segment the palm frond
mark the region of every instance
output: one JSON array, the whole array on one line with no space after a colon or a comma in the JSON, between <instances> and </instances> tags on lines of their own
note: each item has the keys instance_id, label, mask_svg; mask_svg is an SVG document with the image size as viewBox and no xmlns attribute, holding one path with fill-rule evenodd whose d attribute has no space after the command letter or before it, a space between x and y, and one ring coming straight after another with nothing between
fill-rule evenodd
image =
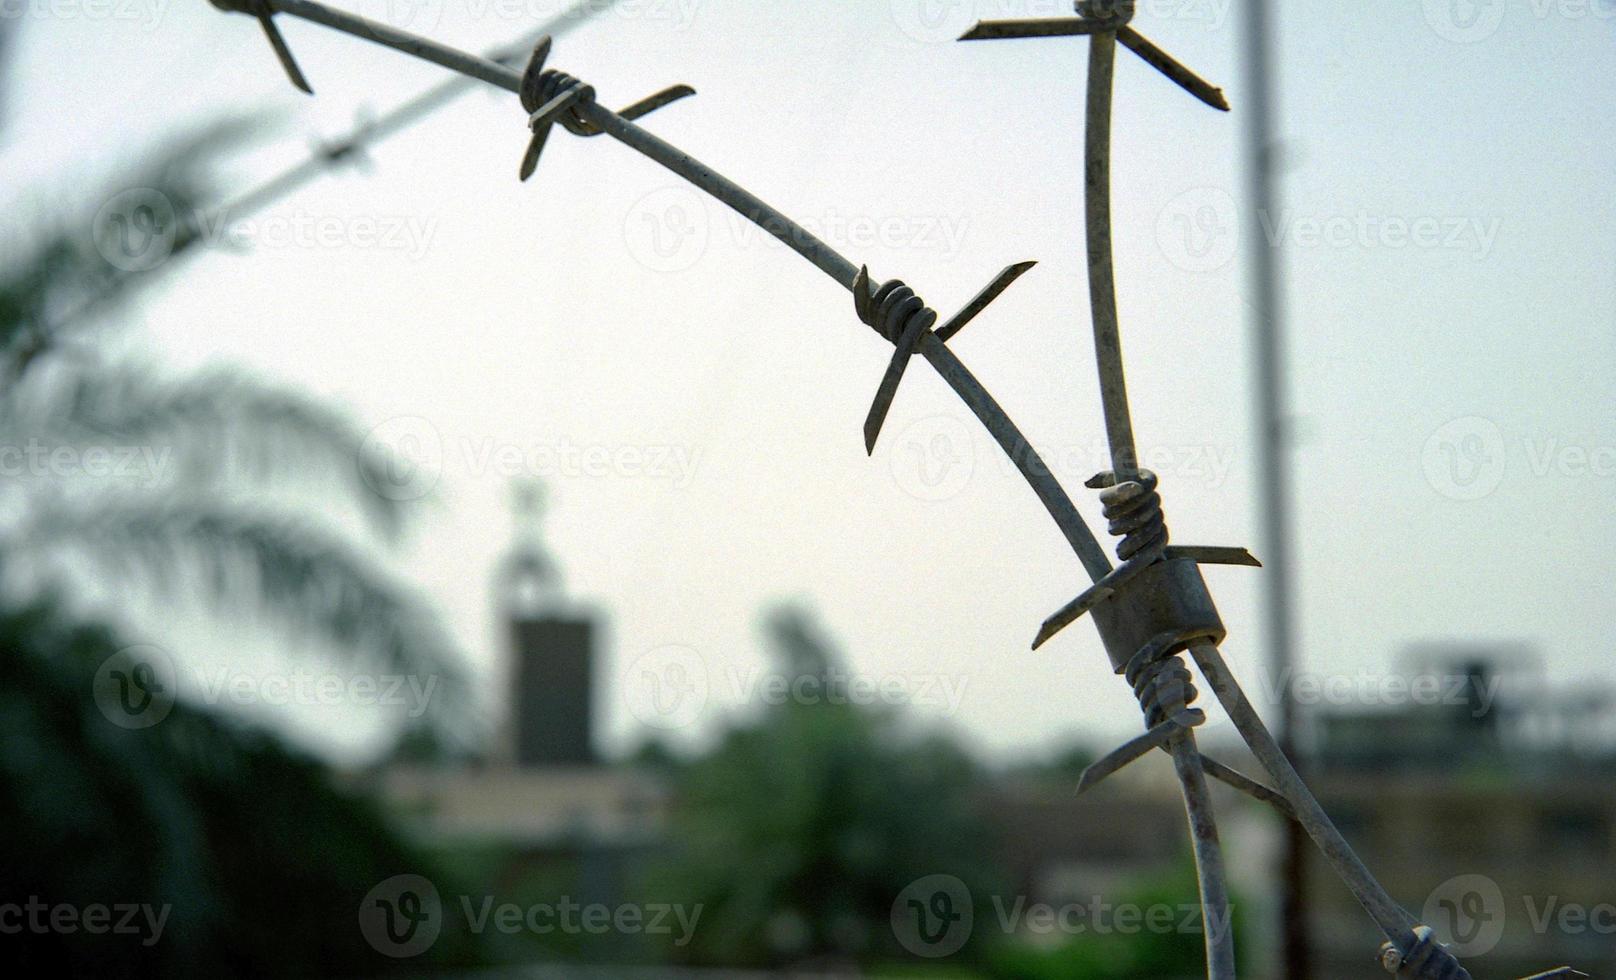
<instances>
[{"instance_id":1,"label":"palm frond","mask_svg":"<svg viewBox=\"0 0 1616 980\"><path fill-rule=\"evenodd\" d=\"M341 412L291 390L235 372L219 371L183 380L165 380L136 364L120 364L66 367L17 394L8 425L52 443L117 445L142 451L146 465L162 464L164 485L189 489L217 485L235 475L253 481L334 482L346 489L380 533L391 539L401 528L405 503L390 492L400 462L385 444L366 441L364 433Z\"/></svg>"},{"instance_id":2,"label":"palm frond","mask_svg":"<svg viewBox=\"0 0 1616 980\"><path fill-rule=\"evenodd\" d=\"M155 725L134 729L118 726L92 693L98 668L124 648L126 640L102 624L77 620L60 601L46 599L20 608L0 607L0 824L0 870L8 890L53 904L130 903L165 910L160 943L126 935L77 933L70 936L30 931L7 937L7 960L31 974L170 976L372 974L389 964L353 927L354 912L371 886L401 871L432 872L431 863L415 852L377 803L342 788L324 765L256 729L179 699ZM427 960L477 962L479 944L452 923Z\"/></svg>"},{"instance_id":3,"label":"palm frond","mask_svg":"<svg viewBox=\"0 0 1616 980\"><path fill-rule=\"evenodd\" d=\"M12 257L0 274L0 374L10 383L22 377L40 357L59 348L67 335L106 310L128 299L139 286L152 280L157 270L131 271L109 262L106 226L95 221L96 210L81 213L82 208L38 206L35 212L67 214L67 218L22 231L33 243ZM163 142L91 195L74 188L74 197L98 208L115 201L121 192L137 191L163 201L174 219L173 236L165 257L170 259L206 242L198 217L221 200L213 169L222 152L243 142L257 123L251 116L222 119ZM25 202L7 201L12 210Z\"/></svg>"},{"instance_id":4,"label":"palm frond","mask_svg":"<svg viewBox=\"0 0 1616 980\"><path fill-rule=\"evenodd\" d=\"M175 586L196 583L215 611L257 609L295 637L312 639L349 664L434 684L425 715L452 741L464 742L476 737L470 690L458 650L422 600L338 538L308 522L201 500L100 503L88 508L64 501L41 508L18 543L39 550L65 549L102 568L112 581L127 581L132 573L166 599L192 592Z\"/></svg>"}]
</instances>

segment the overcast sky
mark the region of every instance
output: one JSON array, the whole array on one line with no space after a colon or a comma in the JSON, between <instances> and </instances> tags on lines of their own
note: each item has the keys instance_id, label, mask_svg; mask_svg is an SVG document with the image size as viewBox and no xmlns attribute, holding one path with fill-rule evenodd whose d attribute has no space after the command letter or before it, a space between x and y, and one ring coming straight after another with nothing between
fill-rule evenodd
<instances>
[{"instance_id":1,"label":"overcast sky","mask_svg":"<svg viewBox=\"0 0 1616 980\"><path fill-rule=\"evenodd\" d=\"M756 701L759 608L783 598L809 602L849 652L855 674L893 689L997 751L1030 750L1061 734L1131 734L1139 712L1086 622L1030 654L1038 622L1084 587L1083 571L1034 497L948 388L920 361L909 372L872 460L859 430L891 348L856 320L848 293L740 218L612 140L555 134L533 181L516 182L526 120L514 97L478 92L374 150L374 170L325 178L234 228L248 249L208 254L143 296L136 352L173 369L239 364L345 405L380 440L435 461L415 489L431 489L399 569L434 600L486 679L498 664L489 577L511 538L511 479L538 474L551 487L546 535L572 597L611 613L602 707L619 742L645 716L647 669L692 664L707 677L707 700L676 719L689 736L736 702ZM1408 643L1447 636L1534 644L1562 685L1610 677L1616 431L1612 395L1616 204L1616 2L1516 0L1309 4L1282 12L1279 60L1284 209L1252 236L1240 182L1241 34L1228 0L1142 0L1135 26L1227 91L1234 114L1209 111L1127 53L1119 53L1113 153L1118 291L1136 428L1144 460L1157 470L1176 542L1250 545L1258 552L1246 262L1265 236L1283 248L1289 283L1303 670L1361 692L1398 665ZM701 93L651 116L646 126L795 216L878 277L902 277L946 317L1010 261L1040 262L951 344L1042 450L1098 532L1100 507L1081 480L1106 465L1083 272L1080 143L1084 40L950 43L977 16L1054 16L1054 2L628 0L558 40L550 63L585 79L614 107L681 80ZM0 0L21 25L6 81L3 187L69 194L160 137L231 111L270 110L281 129L233 167L243 189L345 129L360 110L382 110L443 78L441 70L315 26L278 18L318 96L290 89L255 23L194 0ZM478 51L523 33L561 6L556 0L351 0L339 5ZM1214 568L1206 573L1231 631L1224 649L1260 704L1259 570ZM219 643L194 629L173 637L154 626L150 639L197 652ZM346 714L318 725L330 733L364 726ZM9 208L8 235L34 217Z\"/></svg>"}]
</instances>

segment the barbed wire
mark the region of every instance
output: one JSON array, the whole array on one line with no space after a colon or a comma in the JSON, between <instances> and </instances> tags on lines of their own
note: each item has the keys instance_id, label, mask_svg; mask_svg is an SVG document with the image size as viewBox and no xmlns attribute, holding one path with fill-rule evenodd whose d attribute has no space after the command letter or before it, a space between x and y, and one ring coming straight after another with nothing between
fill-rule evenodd
<instances>
[{"instance_id":1,"label":"barbed wire","mask_svg":"<svg viewBox=\"0 0 1616 980\"><path fill-rule=\"evenodd\" d=\"M323 175L341 167L355 165L367 160L366 150L407 128L476 88L476 80L457 74L373 118L362 118L342 136L316 141L307 157L270 178L225 201L217 210L219 215L238 220L261 211ZM580 0L516 39L488 50L483 57L500 64L517 64L542 37L558 37L615 4L618 0ZM104 285L37 331L44 344L59 343L61 335L106 307L110 301L149 270L115 268ZM208 243L201 219L196 215L175 215L175 236L164 257L170 259L196 253L194 246Z\"/></svg>"},{"instance_id":2,"label":"barbed wire","mask_svg":"<svg viewBox=\"0 0 1616 980\"><path fill-rule=\"evenodd\" d=\"M1145 715L1148 730L1094 764L1080 778L1080 792L1158 747L1171 755L1192 831L1210 980L1233 978L1235 965L1226 876L1206 776L1211 776L1299 821L1384 935L1379 962L1397 976L1427 980L1463 980L1470 976L1427 926L1410 916L1370 874L1304 784L1230 672L1217 646L1227 636L1198 565L1258 563L1244 548L1170 545L1155 475L1138 467L1128 406L1115 297L1109 200L1109 140L1115 46L1120 43L1189 93L1218 110L1229 108L1221 92L1132 28L1133 0L1078 0L1076 18L981 22L960 40L1072 36L1089 37L1085 149L1085 216L1093 329L1112 468L1087 482L1101 493L1110 532L1121 538L1115 568L1065 491L1025 437L946 343L1034 263L1010 264L939 329L937 314L901 279L880 282L803 227L731 180L634 122L695 91L686 85L671 86L616 113L598 104L593 86L548 66L551 39L539 39L522 71L496 59L469 54L420 36L309 0L209 0L215 7L256 17L291 81L307 92L310 87L272 20L281 12L389 47L517 94L528 115L529 141L517 172L524 181L535 171L554 125L586 138L606 134L687 180L762 228L852 293L856 316L894 347L864 425L865 450L871 452L911 356L923 356L993 436L1048 511L1094 584L1043 623L1034 648L1086 613L1091 614L1115 670L1130 683ZM1206 720L1183 657L1188 653L1247 744L1278 786L1268 787L1199 753L1192 730ZM1580 975L1564 967L1538 977Z\"/></svg>"}]
</instances>

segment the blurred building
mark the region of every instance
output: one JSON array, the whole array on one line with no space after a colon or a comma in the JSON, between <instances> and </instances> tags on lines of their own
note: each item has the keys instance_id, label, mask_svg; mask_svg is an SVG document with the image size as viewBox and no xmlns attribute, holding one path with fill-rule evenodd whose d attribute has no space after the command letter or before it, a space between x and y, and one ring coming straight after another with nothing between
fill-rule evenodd
<instances>
[{"instance_id":1,"label":"blurred building","mask_svg":"<svg viewBox=\"0 0 1616 980\"><path fill-rule=\"evenodd\" d=\"M1003 780L990 789L983 811L991 816L997 846L994 860L1012 894L1055 906L1124 894L1143 880L1167 875L1189 858L1184 809L1175 784L1127 776L1139 776L1140 764L1133 773L1119 774L1115 785L1077 796L1072 784L1053 784L1046 780Z\"/></svg>"},{"instance_id":2,"label":"blurred building","mask_svg":"<svg viewBox=\"0 0 1616 980\"><path fill-rule=\"evenodd\" d=\"M1616 974L1616 714L1609 689L1549 692L1533 659L1524 648L1446 644L1410 650L1405 687L1380 685L1379 708L1328 706L1310 719L1309 782L1339 828L1393 896L1452 944L1477 980L1524 976L1567 963L1595 976ZM1371 975L1380 938L1359 906L1319 857L1311 855L1305 888L1317 977L1327 980Z\"/></svg>"},{"instance_id":3,"label":"blurred building","mask_svg":"<svg viewBox=\"0 0 1616 980\"><path fill-rule=\"evenodd\" d=\"M376 775L384 794L415 822L422 836L445 847L493 853L495 866L485 872L492 881L517 882L530 878L553 882L576 897L602 901L622 892L622 883L636 857L662 837L667 795L658 781L646 772L602 764L597 746L598 680L607 617L566 597L558 567L541 543L539 489L526 485L518 490L516 543L496 574L494 596L507 644L506 711L489 758L467 765L390 765Z\"/></svg>"}]
</instances>

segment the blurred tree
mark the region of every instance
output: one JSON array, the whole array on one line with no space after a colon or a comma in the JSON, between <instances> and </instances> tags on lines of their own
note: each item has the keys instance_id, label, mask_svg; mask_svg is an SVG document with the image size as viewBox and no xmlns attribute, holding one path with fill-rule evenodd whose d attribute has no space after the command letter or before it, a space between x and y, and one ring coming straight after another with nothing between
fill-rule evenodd
<instances>
[{"instance_id":1,"label":"blurred tree","mask_svg":"<svg viewBox=\"0 0 1616 980\"><path fill-rule=\"evenodd\" d=\"M7 479L0 488L0 600L17 602L57 587L115 582L114 600L152 596L168 602L200 594L221 612L265 611L299 640L307 638L353 665L438 680L427 719L468 741L469 693L456 649L433 615L330 522L310 518L307 496L274 492L295 485L342 490L385 542L396 537L405 515L396 473L407 467L336 411L296 393L225 372L175 380L134 361L106 357L104 331L118 326L107 314L181 255L205 243L203 215L217 198L207 170L223 147L242 137L242 124L226 122L183 141L131 175L123 192L107 192L89 237L65 230L43 231L32 249L0 274L0 458ZM140 263L126 262L129 241L108 242L138 232ZM161 260L142 270L153 247Z\"/></svg>"},{"instance_id":2,"label":"blurred tree","mask_svg":"<svg viewBox=\"0 0 1616 980\"><path fill-rule=\"evenodd\" d=\"M384 542L397 534L406 514L390 480L395 459L365 446L363 436L341 413L287 390L228 373L177 379L107 353L119 310L135 290L205 241L197 218L217 199L207 175L220 149L244 132L231 122L172 146L119 183L136 191L101 190L91 232L43 226L0 272L0 731L0 917L7 961L73 975L303 975L374 972L395 962L361 933L358 915L369 890L398 873L433 873L375 806L339 785L330 769L273 736L174 697L175 687L149 675L150 657L130 653L120 614L158 602L177 609L199 596L198 611L264 614L301 650L315 649L343 668L435 679L421 729L404 740L467 743L477 736L458 652L432 614L334 523L312 518L336 502L328 490L337 487ZM163 918L159 941L82 920L70 927L49 917L108 905L142 906ZM480 962L478 948L448 915L439 939L409 964ZM112 697L164 701L164 714L147 727L120 723ZM159 245L156 264L127 261L130 234ZM117 471L131 449L137 474ZM46 909L43 928L28 906Z\"/></svg>"},{"instance_id":3,"label":"blurred tree","mask_svg":"<svg viewBox=\"0 0 1616 980\"><path fill-rule=\"evenodd\" d=\"M670 954L695 963L735 965L868 961L907 954L898 947L888 923L893 902L908 884L928 874L953 874L974 887L984 882L985 832L972 804L977 769L966 753L943 736L918 737L905 729L898 711L859 704L848 696L835 652L801 610L779 609L765 623L778 671L795 695L766 708L758 718L730 728L711 752L672 771L675 804L669 856L653 877L652 889L661 899L701 907L701 921L690 944Z\"/></svg>"},{"instance_id":4,"label":"blurred tree","mask_svg":"<svg viewBox=\"0 0 1616 980\"><path fill-rule=\"evenodd\" d=\"M374 805L335 786L327 767L228 719L175 702L160 723L136 730L116 725L93 697L99 665L116 656L123 644L114 631L64 614L59 603L49 600L0 611L0 822L0 901L21 907L5 916L4 958L29 976L280 976L357 975L383 971L397 963L367 941L357 922L362 902L373 887L400 873L426 874L447 889L449 883L394 832ZM468 935L462 918L444 914L438 937L411 966L480 963L480 940ZM71 911L71 926L51 921L62 907ZM96 928L90 917L98 906L111 912Z\"/></svg>"},{"instance_id":5,"label":"blurred tree","mask_svg":"<svg viewBox=\"0 0 1616 980\"><path fill-rule=\"evenodd\" d=\"M1175 977L1189 978L1205 976L1204 934L1199 916L1199 902L1193 861L1187 861L1167 875L1137 882L1132 888L1105 899L1111 913L1083 923L1085 931L1058 945L1003 942L990 948L987 975L994 980L1162 980ZM1232 923L1241 976L1246 973L1249 950L1243 940L1244 903L1236 895L1232 905ZM1145 925L1155 915L1157 928Z\"/></svg>"}]
</instances>

